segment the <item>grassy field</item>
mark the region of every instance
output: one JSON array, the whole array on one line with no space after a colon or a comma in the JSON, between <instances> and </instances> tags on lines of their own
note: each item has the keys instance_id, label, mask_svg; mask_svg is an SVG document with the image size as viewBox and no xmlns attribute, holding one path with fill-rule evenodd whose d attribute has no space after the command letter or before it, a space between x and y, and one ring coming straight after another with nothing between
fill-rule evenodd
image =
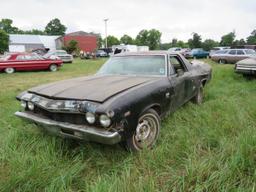
<instances>
[{"instance_id":1,"label":"grassy field","mask_svg":"<svg viewBox=\"0 0 256 192\"><path fill-rule=\"evenodd\" d=\"M207 60L213 67L213 79L207 86L205 92L205 102L200 106L188 103L174 114L167 117L162 123L160 137L154 149L135 154L129 153L118 145L109 146L93 143L79 143L50 136L40 131L34 124L30 124L15 117L13 113L20 109L19 104L14 97L23 90L41 84L68 78L92 74L100 67L104 60L86 61L77 60L72 64L67 64L59 71L55 73L47 72L22 72L9 75L1 73L0 78L0 178L0 191L111 191L201 191L256 191L256 81L249 81L234 73L232 65L219 65Z\"/></svg>"}]
</instances>

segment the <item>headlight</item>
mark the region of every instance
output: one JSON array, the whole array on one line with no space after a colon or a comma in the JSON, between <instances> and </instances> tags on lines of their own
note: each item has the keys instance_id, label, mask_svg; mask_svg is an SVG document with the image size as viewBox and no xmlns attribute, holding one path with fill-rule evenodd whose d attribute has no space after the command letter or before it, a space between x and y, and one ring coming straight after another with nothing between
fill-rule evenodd
<instances>
[{"instance_id":1,"label":"headlight","mask_svg":"<svg viewBox=\"0 0 256 192\"><path fill-rule=\"evenodd\" d=\"M28 106L29 110L33 111L34 109L34 104L32 102L28 102Z\"/></svg>"},{"instance_id":2,"label":"headlight","mask_svg":"<svg viewBox=\"0 0 256 192\"><path fill-rule=\"evenodd\" d=\"M86 115L86 119L88 123L93 124L95 121L95 115L93 113L89 112L87 112Z\"/></svg>"},{"instance_id":3,"label":"headlight","mask_svg":"<svg viewBox=\"0 0 256 192\"><path fill-rule=\"evenodd\" d=\"M23 100L21 100L21 106L24 108L28 107L27 106L27 102Z\"/></svg>"},{"instance_id":4,"label":"headlight","mask_svg":"<svg viewBox=\"0 0 256 192\"><path fill-rule=\"evenodd\" d=\"M100 116L100 122L102 126L106 127L110 126L111 122L111 119L106 115L104 114Z\"/></svg>"}]
</instances>

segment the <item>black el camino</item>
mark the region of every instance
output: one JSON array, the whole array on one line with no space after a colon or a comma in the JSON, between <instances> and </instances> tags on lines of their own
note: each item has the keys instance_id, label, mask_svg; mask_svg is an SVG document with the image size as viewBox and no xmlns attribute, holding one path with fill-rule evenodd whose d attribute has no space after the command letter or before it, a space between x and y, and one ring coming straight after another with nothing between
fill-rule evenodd
<instances>
[{"instance_id":1,"label":"black el camino","mask_svg":"<svg viewBox=\"0 0 256 192\"><path fill-rule=\"evenodd\" d=\"M198 104L202 103L203 99L203 89L206 84L211 78L211 67L206 64L198 62L191 63L180 54L162 51L152 51L148 52L125 53L116 55L110 58L100 69L95 75L66 80L32 88L18 95L17 99L21 102L22 110L15 113L16 116L29 120L38 124L49 132L63 137L96 142L107 144L125 143L129 150L137 151L147 148L151 148L155 143L158 137L160 130L160 119L169 113L174 111L190 100Z\"/></svg>"}]
</instances>

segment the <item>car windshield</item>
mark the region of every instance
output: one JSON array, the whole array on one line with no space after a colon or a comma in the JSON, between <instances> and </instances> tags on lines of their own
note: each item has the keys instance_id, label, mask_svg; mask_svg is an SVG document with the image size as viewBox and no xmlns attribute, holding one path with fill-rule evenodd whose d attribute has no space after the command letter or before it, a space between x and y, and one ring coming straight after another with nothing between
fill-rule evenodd
<instances>
[{"instance_id":1,"label":"car windshield","mask_svg":"<svg viewBox=\"0 0 256 192\"><path fill-rule=\"evenodd\" d=\"M164 55L160 56L156 55L157 56L122 56L118 57L118 56L110 58L100 69L97 74L102 74L121 75L154 75L161 76L166 75L166 70L165 57Z\"/></svg>"}]
</instances>

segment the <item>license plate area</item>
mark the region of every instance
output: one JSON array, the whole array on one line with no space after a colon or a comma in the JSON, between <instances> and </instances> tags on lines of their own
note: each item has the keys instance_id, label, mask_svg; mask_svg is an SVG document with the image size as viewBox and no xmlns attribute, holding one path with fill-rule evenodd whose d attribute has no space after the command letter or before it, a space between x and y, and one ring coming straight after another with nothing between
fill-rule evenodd
<instances>
[{"instance_id":1,"label":"license plate area","mask_svg":"<svg viewBox=\"0 0 256 192\"><path fill-rule=\"evenodd\" d=\"M61 129L61 133L65 135L68 135L77 137L82 138L82 133L81 133L77 131L70 130L66 129Z\"/></svg>"}]
</instances>

